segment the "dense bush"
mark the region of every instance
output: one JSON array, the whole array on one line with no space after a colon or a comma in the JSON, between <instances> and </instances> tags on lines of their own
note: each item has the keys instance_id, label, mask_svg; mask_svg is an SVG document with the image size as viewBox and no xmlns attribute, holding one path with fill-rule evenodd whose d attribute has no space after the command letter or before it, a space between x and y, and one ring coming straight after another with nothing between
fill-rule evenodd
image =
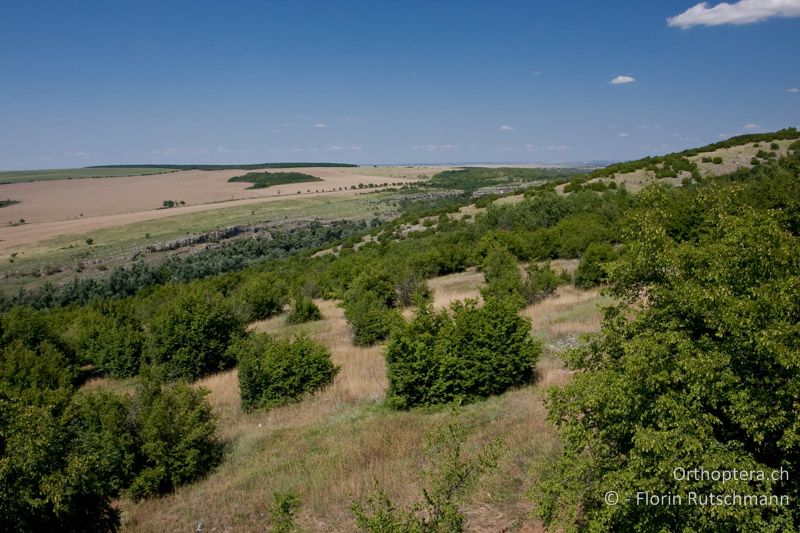
<instances>
[{"instance_id":1,"label":"dense bush","mask_svg":"<svg viewBox=\"0 0 800 533\"><path fill-rule=\"evenodd\" d=\"M604 243L596 243L589 246L583 254L574 275L575 286L583 289L587 289L602 283L606 280L606 270L605 265L612 260L616 258L616 253L614 249L611 245Z\"/></svg>"},{"instance_id":2,"label":"dense bush","mask_svg":"<svg viewBox=\"0 0 800 533\"><path fill-rule=\"evenodd\" d=\"M387 338L393 326L397 321L397 314L392 308L398 300L394 284L387 274L381 272L365 271L354 280L345 295L342 304L344 308L345 316L353 332L353 343L359 346L368 346Z\"/></svg>"},{"instance_id":3,"label":"dense bush","mask_svg":"<svg viewBox=\"0 0 800 533\"><path fill-rule=\"evenodd\" d=\"M244 282L239 285L234 297L234 301L237 308L237 314L246 322L264 319L281 312L287 301L287 284L274 273L264 273L249 275Z\"/></svg>"},{"instance_id":4,"label":"dense bush","mask_svg":"<svg viewBox=\"0 0 800 533\"><path fill-rule=\"evenodd\" d=\"M800 379L797 362L800 313L800 243L792 225L799 166L789 160L779 165L771 163L738 174L745 186L718 187L695 194L654 189L642 192L644 208L630 220L627 252L611 271L612 288L627 304L608 311L600 335L571 354L568 363L578 371L567 387L553 392L548 402L550 418L560 430L564 445L563 454L552 470L544 468L535 492L538 511L548 527L612 531L794 531L800 523L800 513L793 503L800 493L797 476L772 478L773 469L796 472L800 466L797 401ZM686 505L689 491L703 495L761 495L787 499L779 505ZM622 501L635 502L640 491L682 497L685 505L607 505L602 496L613 489ZM676 468L765 473L764 478L746 476L728 480L701 476L678 479L673 474Z\"/></svg>"},{"instance_id":5,"label":"dense bush","mask_svg":"<svg viewBox=\"0 0 800 533\"><path fill-rule=\"evenodd\" d=\"M132 403L132 415L135 427L137 454L136 472L128 490L131 498L138 499L167 492L182 484L192 481L205 474L220 461L222 449L215 436L216 426L210 406L205 398L207 391L182 384L164 386L148 376L144 376Z\"/></svg>"},{"instance_id":6,"label":"dense bush","mask_svg":"<svg viewBox=\"0 0 800 533\"><path fill-rule=\"evenodd\" d=\"M88 408L79 408L70 401L71 393L68 389L53 389L46 402L38 403L24 403L0 388L0 528L4 531L91 531L103 532L116 530L119 522L118 512L111 505L112 498L116 496L129 463L127 443L105 438L107 434L126 424L126 411L112 408L102 410L98 404Z\"/></svg>"},{"instance_id":7,"label":"dense bush","mask_svg":"<svg viewBox=\"0 0 800 533\"><path fill-rule=\"evenodd\" d=\"M555 291L558 285L562 283L562 279L551 269L549 261L540 267L534 263L529 264L526 270L526 278L523 284L522 290L522 294L527 304L535 303L539 301Z\"/></svg>"},{"instance_id":8,"label":"dense bush","mask_svg":"<svg viewBox=\"0 0 800 533\"><path fill-rule=\"evenodd\" d=\"M487 254L482 263L481 267L487 284L481 288L481 294L485 300L494 299L507 299L519 308L523 307L525 303L523 295L523 283L516 259L508 250L498 247L493 247Z\"/></svg>"},{"instance_id":9,"label":"dense bush","mask_svg":"<svg viewBox=\"0 0 800 533\"><path fill-rule=\"evenodd\" d=\"M248 409L271 407L298 400L303 394L311 392L331 383L337 371L330 358L330 353L326 347L305 337L300 337L291 341L276 339L265 334L253 334L240 340L231 347L231 351L238 359L238 373L242 407Z\"/></svg>"},{"instance_id":10,"label":"dense bush","mask_svg":"<svg viewBox=\"0 0 800 533\"><path fill-rule=\"evenodd\" d=\"M292 305L291 310L286 320L288 324L297 324L314 321L321 320L322 316L320 309L311 299L305 296L299 295L295 297Z\"/></svg>"},{"instance_id":11,"label":"dense bush","mask_svg":"<svg viewBox=\"0 0 800 533\"><path fill-rule=\"evenodd\" d=\"M0 350L0 385L10 393L12 397L18 400L24 399L35 403L41 400L42 391L62 390L71 390L77 382L78 368L73 364L52 344L48 341L44 341L33 348L28 347L21 340L16 340Z\"/></svg>"},{"instance_id":12,"label":"dense bush","mask_svg":"<svg viewBox=\"0 0 800 533\"><path fill-rule=\"evenodd\" d=\"M117 378L130 377L138 374L145 342L144 328L127 302L107 300L97 304L96 308L82 315L80 347L82 357L86 362L94 364L99 372Z\"/></svg>"},{"instance_id":13,"label":"dense bush","mask_svg":"<svg viewBox=\"0 0 800 533\"><path fill-rule=\"evenodd\" d=\"M389 382L386 402L397 408L455 402L469 402L503 392L511 387L525 384L531 380L541 346L530 337L530 321L517 315L517 307L513 302L491 298L479 309L474 301L453 304L450 311L434 312L430 305L420 306L414 319L397 328L390 339L385 352Z\"/></svg>"},{"instance_id":14,"label":"dense bush","mask_svg":"<svg viewBox=\"0 0 800 533\"><path fill-rule=\"evenodd\" d=\"M177 296L163 306L149 323L147 346L147 354L150 361L158 366L158 374L168 380L183 379L195 379L228 366L233 362L226 353L227 348L233 339L242 334L244 330L241 322L234 312L230 303L217 293L198 286L189 286L177 292Z\"/></svg>"}]
</instances>

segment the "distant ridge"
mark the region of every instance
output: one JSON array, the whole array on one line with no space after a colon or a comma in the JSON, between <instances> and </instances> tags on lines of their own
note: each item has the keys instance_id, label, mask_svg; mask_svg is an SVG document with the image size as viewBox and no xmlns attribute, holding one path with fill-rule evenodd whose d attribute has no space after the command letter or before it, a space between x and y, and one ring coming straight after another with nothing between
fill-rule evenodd
<instances>
[{"instance_id":1,"label":"distant ridge","mask_svg":"<svg viewBox=\"0 0 800 533\"><path fill-rule=\"evenodd\" d=\"M358 165L342 163L263 163L259 164L206 164L202 165L172 164L138 164L116 165L102 165L83 167L86 168L155 168L179 170L219 170L240 169L247 170L267 168L298 168L321 167L358 167Z\"/></svg>"}]
</instances>

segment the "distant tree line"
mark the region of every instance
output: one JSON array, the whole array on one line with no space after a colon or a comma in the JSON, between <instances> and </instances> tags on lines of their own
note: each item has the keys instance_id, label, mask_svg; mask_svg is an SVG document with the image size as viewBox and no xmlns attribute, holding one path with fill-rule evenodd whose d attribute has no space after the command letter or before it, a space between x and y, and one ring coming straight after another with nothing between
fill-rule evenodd
<instances>
[{"instance_id":1,"label":"distant tree line","mask_svg":"<svg viewBox=\"0 0 800 533\"><path fill-rule=\"evenodd\" d=\"M259 164L142 164L120 165L110 165L90 166L84 168L154 168L178 170L229 170L233 169L250 170L266 168L298 168L321 167L358 167L358 165L342 163L261 163Z\"/></svg>"}]
</instances>

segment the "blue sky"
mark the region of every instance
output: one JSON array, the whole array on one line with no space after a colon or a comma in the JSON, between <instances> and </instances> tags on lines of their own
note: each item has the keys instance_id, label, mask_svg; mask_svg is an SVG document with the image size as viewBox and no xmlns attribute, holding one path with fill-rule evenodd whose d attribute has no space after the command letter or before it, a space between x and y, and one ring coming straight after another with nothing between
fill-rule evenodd
<instances>
[{"instance_id":1,"label":"blue sky","mask_svg":"<svg viewBox=\"0 0 800 533\"><path fill-rule=\"evenodd\" d=\"M284 161L342 161L359 163L544 162L635 158L713 142L725 136L800 125L800 83L800 57L797 53L800 7L792 0L784 11L763 13L754 9L771 0L744 0L725 13L690 1L628 2L312 1L137 1L93 2L79 1L4 2L0 24L0 169L52 168L121 163L210 163ZM620 75L635 79L628 83L609 83ZM694 11L667 23L692 7Z\"/></svg>"}]
</instances>

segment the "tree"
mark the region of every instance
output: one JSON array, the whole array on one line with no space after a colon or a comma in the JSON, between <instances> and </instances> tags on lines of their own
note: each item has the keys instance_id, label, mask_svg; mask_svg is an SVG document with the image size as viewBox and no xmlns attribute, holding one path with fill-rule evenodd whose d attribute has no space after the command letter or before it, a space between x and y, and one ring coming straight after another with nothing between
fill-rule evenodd
<instances>
[{"instance_id":1,"label":"tree","mask_svg":"<svg viewBox=\"0 0 800 533\"><path fill-rule=\"evenodd\" d=\"M539 266L534 263L530 263L526 269L526 277L522 289L523 296L528 304L535 303L541 300L555 291L561 281L559 277L551 268L548 261L544 265Z\"/></svg>"},{"instance_id":2,"label":"tree","mask_svg":"<svg viewBox=\"0 0 800 533\"><path fill-rule=\"evenodd\" d=\"M82 327L80 346L84 359L96 365L100 372L116 378L132 377L138 374L146 339L142 325L135 315L132 308L127 302L121 303L110 299L97 304L97 312L89 314Z\"/></svg>"},{"instance_id":3,"label":"tree","mask_svg":"<svg viewBox=\"0 0 800 533\"><path fill-rule=\"evenodd\" d=\"M264 319L281 312L287 300L287 288L286 283L273 273L266 273L249 276L239 287L234 298L239 309L239 314L245 322Z\"/></svg>"},{"instance_id":4,"label":"tree","mask_svg":"<svg viewBox=\"0 0 800 533\"><path fill-rule=\"evenodd\" d=\"M353 331L353 343L359 346L368 346L386 338L398 320L398 315L392 308L398 300L394 284L386 273L374 271L365 271L354 279L344 296L342 304L345 312L345 316Z\"/></svg>"},{"instance_id":5,"label":"tree","mask_svg":"<svg viewBox=\"0 0 800 533\"><path fill-rule=\"evenodd\" d=\"M578 371L569 385L554 391L548 401L551 419L559 429L564 443L564 453L552 469L543 470L533 495L547 527L577 529L647 531L796 530L800 515L794 505L633 505L640 492L678 495L687 503L688 493L721 495L756 494L794 499L800 492L799 480L770 477L774 468L792 472L800 468L800 433L796 406L800 385L797 326L800 320L800 241L777 223L778 213L731 206L731 192L722 188L689 198L679 211L670 210L667 196L654 190L644 194L645 207L631 221L627 255L610 271L613 291L626 302L649 303L636 314L627 304L608 310L600 335L570 354L569 365ZM710 477L679 478L672 474L680 468L713 471L747 470L768 473L765 478L741 478L724 481ZM697 210L691 231L673 234L674 220ZM602 496L612 489L619 495L620 505L606 505Z\"/></svg>"},{"instance_id":6,"label":"tree","mask_svg":"<svg viewBox=\"0 0 800 533\"><path fill-rule=\"evenodd\" d=\"M541 348L530 336L530 321L517 315L517 305L507 300L490 299L480 309L474 300L453 304L450 312L434 312L429 303L420 307L414 319L398 327L392 335L385 351L388 379L387 404L402 409L418 406L455 402L469 402L504 392L510 388L530 382Z\"/></svg>"},{"instance_id":7,"label":"tree","mask_svg":"<svg viewBox=\"0 0 800 533\"><path fill-rule=\"evenodd\" d=\"M509 299L519 308L524 307L525 301L522 295L523 285L516 259L507 249L495 246L489 250L481 266L487 284L480 290L484 299Z\"/></svg>"},{"instance_id":8,"label":"tree","mask_svg":"<svg viewBox=\"0 0 800 533\"><path fill-rule=\"evenodd\" d=\"M574 276L575 286L583 289L587 289L602 283L606 280L606 264L616 258L617 254L611 245L603 243L595 243L590 245L583 254L580 262Z\"/></svg>"},{"instance_id":9,"label":"tree","mask_svg":"<svg viewBox=\"0 0 800 533\"><path fill-rule=\"evenodd\" d=\"M329 350L324 346L306 337L300 337L290 341L279 340L265 334L252 334L231 346L231 352L239 360L238 373L242 407L248 410L258 408L271 407L298 400L303 394L312 392L331 383L338 370L332 363Z\"/></svg>"},{"instance_id":10,"label":"tree","mask_svg":"<svg viewBox=\"0 0 800 533\"><path fill-rule=\"evenodd\" d=\"M244 333L243 325L228 302L218 293L199 286L189 285L178 292L174 298L160 309L149 323L147 346L148 359L159 367L158 371L166 380L195 379L214 371L222 369L232 364L233 360L227 355L226 350L233 340Z\"/></svg>"},{"instance_id":11,"label":"tree","mask_svg":"<svg viewBox=\"0 0 800 533\"><path fill-rule=\"evenodd\" d=\"M310 298L302 295L297 295L294 300L290 314L287 317L287 324L298 324L313 321L322 320L322 315L320 309Z\"/></svg>"},{"instance_id":12,"label":"tree","mask_svg":"<svg viewBox=\"0 0 800 533\"><path fill-rule=\"evenodd\" d=\"M132 415L134 420L138 451L136 473L128 490L132 498L137 499L165 493L184 483L192 481L205 474L219 462L222 449L216 437L216 423L210 407L205 397L209 392L182 384L163 386L146 371L143 375L132 403Z\"/></svg>"}]
</instances>

